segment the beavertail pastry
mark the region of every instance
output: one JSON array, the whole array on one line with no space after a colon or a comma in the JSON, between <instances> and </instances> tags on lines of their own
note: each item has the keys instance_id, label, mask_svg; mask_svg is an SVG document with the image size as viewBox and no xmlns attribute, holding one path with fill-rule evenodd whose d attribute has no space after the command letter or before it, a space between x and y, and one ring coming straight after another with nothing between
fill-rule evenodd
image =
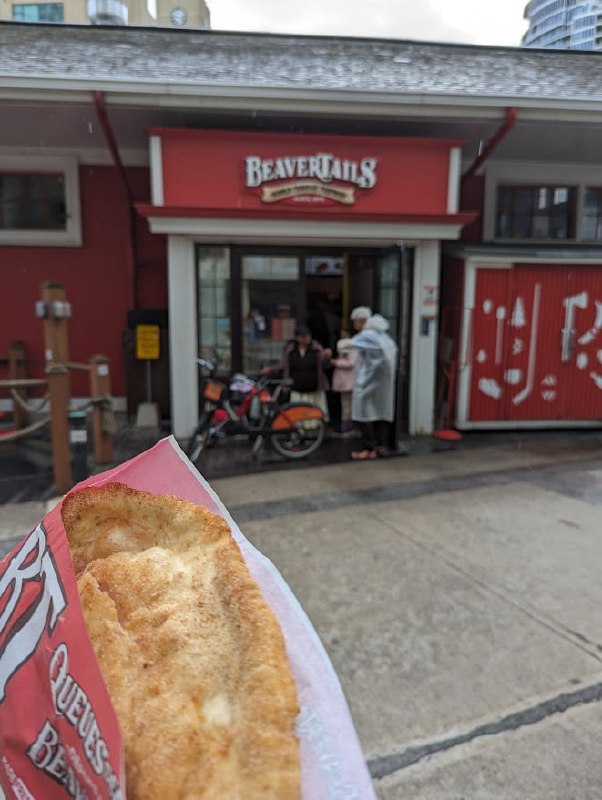
<instances>
[{"instance_id":1,"label":"beavertail pastry","mask_svg":"<svg viewBox=\"0 0 602 800\"><path fill-rule=\"evenodd\" d=\"M300 796L300 756L294 726L299 706L280 627L252 578L224 520L202 508L178 499L134 490L118 483L82 490L66 498L61 511L71 549L85 621L121 727L125 750L128 800L298 800Z\"/></svg>"}]
</instances>

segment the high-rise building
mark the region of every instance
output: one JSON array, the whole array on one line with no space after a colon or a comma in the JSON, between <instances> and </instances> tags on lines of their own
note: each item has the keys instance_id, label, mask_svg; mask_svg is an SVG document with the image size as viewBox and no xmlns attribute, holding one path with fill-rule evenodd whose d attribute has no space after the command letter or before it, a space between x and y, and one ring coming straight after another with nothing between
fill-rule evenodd
<instances>
[{"instance_id":1,"label":"high-rise building","mask_svg":"<svg viewBox=\"0 0 602 800\"><path fill-rule=\"evenodd\" d=\"M578 50L602 50L602 0L530 0L525 9L525 17L529 22L529 27L522 40L522 45L526 47L556 48Z\"/></svg>"},{"instance_id":2,"label":"high-rise building","mask_svg":"<svg viewBox=\"0 0 602 800\"><path fill-rule=\"evenodd\" d=\"M210 13L205 0L59 0L55 2L24 0L0 0L0 20L11 20L21 22L35 22L151 26L201 28L210 28Z\"/></svg>"}]
</instances>

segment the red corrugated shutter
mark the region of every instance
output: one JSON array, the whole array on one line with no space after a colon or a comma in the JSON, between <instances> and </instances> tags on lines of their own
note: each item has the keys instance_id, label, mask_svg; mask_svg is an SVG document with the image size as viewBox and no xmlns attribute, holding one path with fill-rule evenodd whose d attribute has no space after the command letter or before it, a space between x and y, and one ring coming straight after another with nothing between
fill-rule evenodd
<instances>
[{"instance_id":1,"label":"red corrugated shutter","mask_svg":"<svg viewBox=\"0 0 602 800\"><path fill-rule=\"evenodd\" d=\"M569 273L568 288L563 325L567 326L564 338L563 356L566 373L567 419L602 419L602 268L572 268Z\"/></svg>"},{"instance_id":2,"label":"red corrugated shutter","mask_svg":"<svg viewBox=\"0 0 602 800\"><path fill-rule=\"evenodd\" d=\"M602 418L602 268L575 268L553 265L519 266L509 269L478 269L469 361L472 372L469 415L471 421L493 421L597 420Z\"/></svg>"}]
</instances>

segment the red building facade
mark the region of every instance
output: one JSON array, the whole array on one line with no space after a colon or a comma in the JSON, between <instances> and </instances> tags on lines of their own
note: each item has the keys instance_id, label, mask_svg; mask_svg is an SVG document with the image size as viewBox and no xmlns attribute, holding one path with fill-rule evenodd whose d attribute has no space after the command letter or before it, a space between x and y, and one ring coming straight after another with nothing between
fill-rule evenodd
<instances>
[{"instance_id":1,"label":"red building facade","mask_svg":"<svg viewBox=\"0 0 602 800\"><path fill-rule=\"evenodd\" d=\"M185 438L196 420L199 387L194 358L201 352L218 351L224 370L253 370L278 357L294 323L322 311L340 329L354 305L370 305L388 318L399 345L398 433L428 434L444 423L464 429L598 424L602 416L602 169L599 165L597 135L602 96L576 97L583 65L577 54L541 54L536 65L538 92L511 77L532 55L521 51L415 43L185 32L0 25L0 272L5 286L0 323L0 355L14 338L25 341L32 375L44 373L45 357L41 328L33 310L44 280L62 282L74 311L69 323L71 359L83 362L96 351L110 356L116 405L132 414L143 395L143 367L132 350L136 324L152 322L161 326L161 357L152 372L152 389L177 436ZM492 73L508 85L496 97L486 82ZM249 53L257 55L254 72L240 75ZM282 68L278 86L268 62L278 56ZM594 55L587 67L602 78L602 60ZM74 375L73 395L86 395L87 385ZM563 73L562 97L553 79Z\"/></svg>"}]
</instances>

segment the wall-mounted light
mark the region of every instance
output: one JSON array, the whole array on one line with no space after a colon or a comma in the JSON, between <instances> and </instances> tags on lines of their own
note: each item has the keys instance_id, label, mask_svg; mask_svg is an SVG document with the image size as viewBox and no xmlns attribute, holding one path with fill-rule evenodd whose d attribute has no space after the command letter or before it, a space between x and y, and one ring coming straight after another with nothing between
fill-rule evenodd
<instances>
[{"instance_id":1,"label":"wall-mounted light","mask_svg":"<svg viewBox=\"0 0 602 800\"><path fill-rule=\"evenodd\" d=\"M49 303L42 301L37 301L35 305L35 314L37 318L44 319L51 319L58 320L71 318L72 314L72 308L70 303L66 301L56 300Z\"/></svg>"}]
</instances>

